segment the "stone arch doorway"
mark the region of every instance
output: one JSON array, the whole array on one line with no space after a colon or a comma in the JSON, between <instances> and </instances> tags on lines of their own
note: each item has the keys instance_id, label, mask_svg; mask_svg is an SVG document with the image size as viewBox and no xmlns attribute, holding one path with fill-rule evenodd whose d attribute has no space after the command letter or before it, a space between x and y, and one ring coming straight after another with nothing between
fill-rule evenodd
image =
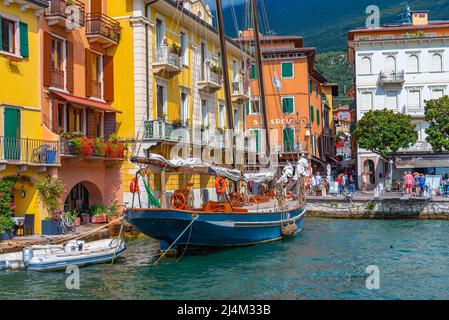
<instances>
[{"instance_id":1,"label":"stone arch doorway","mask_svg":"<svg viewBox=\"0 0 449 320\"><path fill-rule=\"evenodd\" d=\"M366 175L367 174L369 184L374 185L375 183L375 164L373 160L367 159L369 160L365 160L363 166L363 173L364 171Z\"/></svg>"},{"instance_id":2,"label":"stone arch doorway","mask_svg":"<svg viewBox=\"0 0 449 320\"><path fill-rule=\"evenodd\" d=\"M64 203L64 211L72 211L76 209L78 213L87 213L89 209L92 205L102 203L102 196L100 191L98 187L93 183L84 181L76 184L72 187L68 193Z\"/></svg>"}]
</instances>

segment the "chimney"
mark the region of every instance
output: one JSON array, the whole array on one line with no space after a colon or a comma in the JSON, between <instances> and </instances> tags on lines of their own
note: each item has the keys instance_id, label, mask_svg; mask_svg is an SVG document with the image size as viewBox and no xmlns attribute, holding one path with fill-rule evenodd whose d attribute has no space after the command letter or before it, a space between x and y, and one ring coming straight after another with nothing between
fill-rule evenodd
<instances>
[{"instance_id":1,"label":"chimney","mask_svg":"<svg viewBox=\"0 0 449 320\"><path fill-rule=\"evenodd\" d=\"M413 11L411 12L412 18L412 25L415 26L419 26L428 25L429 23L429 11Z\"/></svg>"}]
</instances>

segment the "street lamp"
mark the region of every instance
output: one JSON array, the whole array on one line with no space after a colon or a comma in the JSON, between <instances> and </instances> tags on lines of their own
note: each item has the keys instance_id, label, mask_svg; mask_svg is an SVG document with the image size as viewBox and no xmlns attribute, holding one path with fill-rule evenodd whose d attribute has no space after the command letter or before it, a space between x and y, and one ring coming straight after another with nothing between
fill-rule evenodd
<instances>
[{"instance_id":1,"label":"street lamp","mask_svg":"<svg viewBox=\"0 0 449 320\"><path fill-rule=\"evenodd\" d=\"M299 161L300 153L300 149L302 152L302 147L301 145L299 133L300 133L300 124L306 124L305 128L308 129L312 128L311 127L309 122L309 118L305 116L299 117L299 112L296 112L296 116L297 118L296 122L296 126L297 146L297 158ZM306 145L306 150L304 151L308 151L309 146L308 142Z\"/></svg>"}]
</instances>

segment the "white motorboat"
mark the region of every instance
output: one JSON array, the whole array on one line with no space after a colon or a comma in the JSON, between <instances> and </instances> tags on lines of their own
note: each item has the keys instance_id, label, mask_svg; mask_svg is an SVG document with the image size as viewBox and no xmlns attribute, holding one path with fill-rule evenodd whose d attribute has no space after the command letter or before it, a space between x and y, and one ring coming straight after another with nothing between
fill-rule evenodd
<instances>
[{"instance_id":1,"label":"white motorboat","mask_svg":"<svg viewBox=\"0 0 449 320\"><path fill-rule=\"evenodd\" d=\"M94 264L108 262L116 258L121 257L126 249L126 244L124 240L120 239L106 239L87 243L83 241L71 241L64 245L55 245L33 246L24 248L22 252L9 253L0 255L0 269L23 269L39 271L48 271L61 270L65 269L69 266L77 266L79 267Z\"/></svg>"}]
</instances>

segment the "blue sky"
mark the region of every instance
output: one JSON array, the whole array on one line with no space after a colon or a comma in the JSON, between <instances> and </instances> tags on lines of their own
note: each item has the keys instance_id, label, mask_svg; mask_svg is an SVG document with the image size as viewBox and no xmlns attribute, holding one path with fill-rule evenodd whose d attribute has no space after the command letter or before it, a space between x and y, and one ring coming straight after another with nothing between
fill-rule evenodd
<instances>
[{"instance_id":1,"label":"blue sky","mask_svg":"<svg viewBox=\"0 0 449 320\"><path fill-rule=\"evenodd\" d=\"M223 6L229 6L232 2L234 5L245 2L244 1L244 0L222 0ZM211 9L214 9L215 7L215 0L205 0L206 3L210 5Z\"/></svg>"}]
</instances>

